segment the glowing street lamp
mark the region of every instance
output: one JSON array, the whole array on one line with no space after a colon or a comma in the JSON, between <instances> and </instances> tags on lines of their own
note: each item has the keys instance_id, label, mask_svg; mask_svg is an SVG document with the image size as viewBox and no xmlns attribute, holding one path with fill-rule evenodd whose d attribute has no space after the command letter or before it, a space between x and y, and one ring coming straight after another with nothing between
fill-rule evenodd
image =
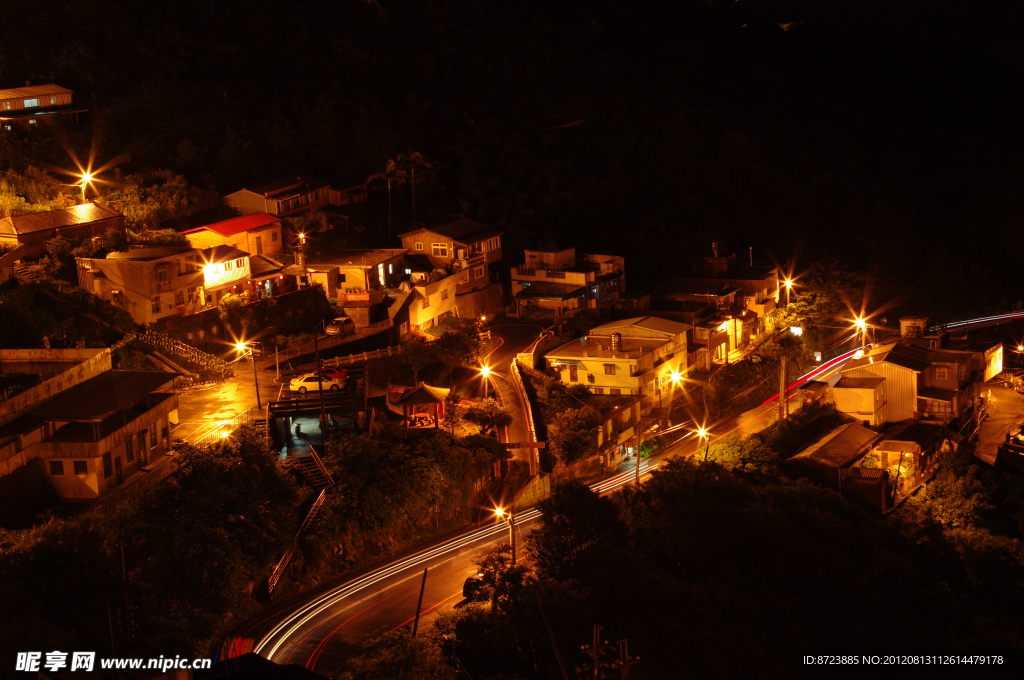
<instances>
[{"instance_id":1,"label":"glowing street lamp","mask_svg":"<svg viewBox=\"0 0 1024 680\"><path fill-rule=\"evenodd\" d=\"M854 321L855 326L861 334L861 348L866 344L866 331L867 325L865 319L861 317L856 317Z\"/></svg>"},{"instance_id":2,"label":"glowing street lamp","mask_svg":"<svg viewBox=\"0 0 1024 680\"><path fill-rule=\"evenodd\" d=\"M237 342L235 346L236 351L241 355L247 355L251 358L254 374L254 379L256 391L257 405L259 409L262 409L259 392L258 375L255 360L255 354L248 342Z\"/></svg>"},{"instance_id":3,"label":"glowing street lamp","mask_svg":"<svg viewBox=\"0 0 1024 680\"><path fill-rule=\"evenodd\" d=\"M788 306L790 302L790 292L792 288L793 284L793 280L788 278L784 280L784 285L786 289L786 306Z\"/></svg>"},{"instance_id":4,"label":"glowing street lamp","mask_svg":"<svg viewBox=\"0 0 1024 680\"><path fill-rule=\"evenodd\" d=\"M706 445L704 457L704 461L708 460L707 459L710 445L710 434L707 429L702 426L697 428L697 433L699 440L702 439L706 440Z\"/></svg>"},{"instance_id":5,"label":"glowing street lamp","mask_svg":"<svg viewBox=\"0 0 1024 680\"><path fill-rule=\"evenodd\" d=\"M93 177L92 173L86 171L81 174L81 183L82 200L85 201L86 197L86 186L92 183Z\"/></svg>"},{"instance_id":6,"label":"glowing street lamp","mask_svg":"<svg viewBox=\"0 0 1024 680\"><path fill-rule=\"evenodd\" d=\"M488 380L492 372L489 366L484 365L480 368L480 372L482 377L484 381L484 398L488 397Z\"/></svg>"},{"instance_id":7,"label":"glowing street lamp","mask_svg":"<svg viewBox=\"0 0 1024 680\"><path fill-rule=\"evenodd\" d=\"M514 509L508 513L502 508L495 508L495 515L498 520L503 520L507 522L509 526L510 536L510 543L512 554L512 565L516 566L516 552L515 529L515 518Z\"/></svg>"}]
</instances>

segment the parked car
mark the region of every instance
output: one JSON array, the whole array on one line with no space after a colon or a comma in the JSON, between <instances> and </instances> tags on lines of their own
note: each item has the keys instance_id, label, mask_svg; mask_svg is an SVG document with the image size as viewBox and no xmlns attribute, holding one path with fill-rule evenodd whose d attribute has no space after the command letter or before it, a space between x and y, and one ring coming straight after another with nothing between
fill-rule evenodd
<instances>
[{"instance_id":1,"label":"parked car","mask_svg":"<svg viewBox=\"0 0 1024 680\"><path fill-rule=\"evenodd\" d=\"M308 391L317 391L321 389L320 385L322 384L322 389L334 392L339 391L343 386L342 382L324 377L318 378L315 373L298 376L292 379L289 386L292 391L300 394L304 394Z\"/></svg>"},{"instance_id":2,"label":"parked car","mask_svg":"<svg viewBox=\"0 0 1024 680\"><path fill-rule=\"evenodd\" d=\"M467 578L464 583L463 590L463 597L468 599L474 596L476 592L480 589L483 584L482 578L478 578L482 575L478 574L474 577L472 576Z\"/></svg>"},{"instance_id":3,"label":"parked car","mask_svg":"<svg viewBox=\"0 0 1024 680\"><path fill-rule=\"evenodd\" d=\"M321 374L326 377L339 382L344 385L347 381L348 377L348 373L347 369L341 369L330 367L325 367L321 369Z\"/></svg>"},{"instance_id":4,"label":"parked car","mask_svg":"<svg viewBox=\"0 0 1024 680\"><path fill-rule=\"evenodd\" d=\"M325 328L325 333L328 335L348 335L354 333L355 329L354 321L350 318L346 317L338 317L327 324Z\"/></svg>"}]
</instances>

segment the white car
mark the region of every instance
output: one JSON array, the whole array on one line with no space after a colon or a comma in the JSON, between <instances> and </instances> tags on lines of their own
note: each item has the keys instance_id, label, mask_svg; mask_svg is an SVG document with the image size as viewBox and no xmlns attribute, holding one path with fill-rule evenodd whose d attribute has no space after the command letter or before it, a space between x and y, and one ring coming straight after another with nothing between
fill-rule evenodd
<instances>
[{"instance_id":1,"label":"white car","mask_svg":"<svg viewBox=\"0 0 1024 680\"><path fill-rule=\"evenodd\" d=\"M353 319L346 317L338 317L327 324L325 328L325 334L330 335L340 335L344 336L349 335L355 332L355 325Z\"/></svg>"},{"instance_id":2,"label":"white car","mask_svg":"<svg viewBox=\"0 0 1024 680\"><path fill-rule=\"evenodd\" d=\"M322 383L322 389L334 392L341 390L344 386L342 382L326 377L318 378L316 374L311 373L298 376L292 379L289 386L291 391L304 394L308 391L320 391Z\"/></svg>"}]
</instances>

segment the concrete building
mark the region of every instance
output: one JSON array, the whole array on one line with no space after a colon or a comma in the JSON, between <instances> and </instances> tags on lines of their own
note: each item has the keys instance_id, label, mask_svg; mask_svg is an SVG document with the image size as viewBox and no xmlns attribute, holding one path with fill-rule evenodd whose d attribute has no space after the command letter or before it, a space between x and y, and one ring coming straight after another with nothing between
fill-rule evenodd
<instances>
[{"instance_id":1,"label":"concrete building","mask_svg":"<svg viewBox=\"0 0 1024 680\"><path fill-rule=\"evenodd\" d=\"M569 384L584 384L595 394L632 395L639 397L644 401L644 410L657 405L660 396L668 403L672 375L684 375L687 370L687 332L691 329L687 324L654 317L638 317L609 323L593 328L587 336L573 340L547 352L546 359L549 366L559 371L562 382Z\"/></svg>"},{"instance_id":2,"label":"concrete building","mask_svg":"<svg viewBox=\"0 0 1024 680\"><path fill-rule=\"evenodd\" d=\"M331 255L308 258L304 268L309 272L311 284L320 283L323 287L328 297L341 299L347 295L355 295L352 300L361 299L371 291L392 287L397 287L406 273L403 258L406 252L404 249L349 249L334 251Z\"/></svg>"},{"instance_id":3,"label":"concrete building","mask_svg":"<svg viewBox=\"0 0 1024 680\"><path fill-rule=\"evenodd\" d=\"M147 467L170 448L170 426L177 421L177 394L163 390L177 374L110 370L110 350L0 350L0 364L6 372L20 366L47 372L45 382L0 403L0 475L7 475L38 458L61 499L96 500L115 493L126 482L145 473Z\"/></svg>"},{"instance_id":4,"label":"concrete building","mask_svg":"<svg viewBox=\"0 0 1024 680\"><path fill-rule=\"evenodd\" d=\"M182 232L187 238L192 248L203 249L223 245L229 246L253 255L272 255L283 251L283 238L280 218L263 212L255 212Z\"/></svg>"},{"instance_id":5,"label":"concrete building","mask_svg":"<svg viewBox=\"0 0 1024 680\"><path fill-rule=\"evenodd\" d=\"M46 242L59 235L76 245L80 244L83 239L104 235L109 229L125 233L125 224L123 214L103 204L94 201L64 209L8 217L0 220L0 242L10 247L24 245L21 258L26 259L37 259L46 254Z\"/></svg>"},{"instance_id":6,"label":"concrete building","mask_svg":"<svg viewBox=\"0 0 1024 680\"><path fill-rule=\"evenodd\" d=\"M263 266L254 281L248 254L230 246L216 246L202 250L187 247L131 248L127 251L110 253L106 258L76 258L79 286L127 311L136 323L144 325L172 316L192 314L206 307L217 305L224 296L231 293L252 295L261 286L270 287L270 283L277 281L279 268Z\"/></svg>"},{"instance_id":7,"label":"concrete building","mask_svg":"<svg viewBox=\"0 0 1024 680\"><path fill-rule=\"evenodd\" d=\"M262 184L242 188L223 197L224 205L234 208L244 215L261 212L278 217L303 217L312 230L328 228L329 220L340 216L336 208L343 203L343 192L331 188L327 182L304 176L281 177L281 178Z\"/></svg>"},{"instance_id":8,"label":"concrete building","mask_svg":"<svg viewBox=\"0 0 1024 680\"><path fill-rule=\"evenodd\" d=\"M705 285L725 285L734 286L740 290L736 301L762 319L779 304L781 281L778 266L754 266L751 259L751 266L738 265L736 254L726 254L717 243L712 243L712 256L702 258L702 263L695 266L689 276L672 276L674 282Z\"/></svg>"},{"instance_id":9,"label":"concrete building","mask_svg":"<svg viewBox=\"0 0 1024 680\"><path fill-rule=\"evenodd\" d=\"M618 256L587 254L577 254L575 247L556 251L525 250L526 263L512 269L511 292L517 316L537 314L554 318L571 317L584 308L601 312L617 305L625 288L624 259Z\"/></svg>"},{"instance_id":10,"label":"concrete building","mask_svg":"<svg viewBox=\"0 0 1024 680\"><path fill-rule=\"evenodd\" d=\"M502 232L487 225L465 218L459 218L451 221L401 234L402 245L410 255L423 256L436 268L444 268L459 274L459 294L491 285L492 280L492 265L502 259L501 240Z\"/></svg>"}]
</instances>

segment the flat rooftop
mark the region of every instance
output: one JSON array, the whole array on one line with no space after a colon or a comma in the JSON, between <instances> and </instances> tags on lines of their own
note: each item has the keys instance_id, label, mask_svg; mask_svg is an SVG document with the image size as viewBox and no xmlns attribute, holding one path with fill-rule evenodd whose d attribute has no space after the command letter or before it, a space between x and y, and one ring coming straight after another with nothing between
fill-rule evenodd
<instances>
[{"instance_id":1,"label":"flat rooftop","mask_svg":"<svg viewBox=\"0 0 1024 680\"><path fill-rule=\"evenodd\" d=\"M622 337L621 349L612 351L610 337L589 337L576 339L546 353L549 358L556 359L564 358L577 360L587 358L604 358L635 359L652 352L668 343L669 339L659 338Z\"/></svg>"}]
</instances>

